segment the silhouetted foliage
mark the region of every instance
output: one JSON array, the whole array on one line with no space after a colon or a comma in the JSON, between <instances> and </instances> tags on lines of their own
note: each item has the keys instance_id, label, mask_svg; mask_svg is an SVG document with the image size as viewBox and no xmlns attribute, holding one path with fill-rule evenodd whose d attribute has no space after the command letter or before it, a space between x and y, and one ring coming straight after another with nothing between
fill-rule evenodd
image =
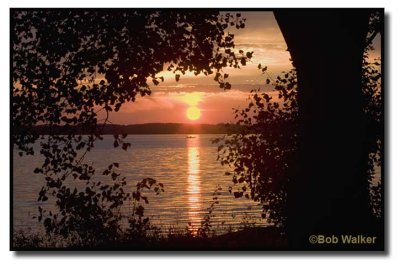
<instances>
[{"instance_id":1,"label":"silhouetted foliage","mask_svg":"<svg viewBox=\"0 0 400 266\"><path fill-rule=\"evenodd\" d=\"M316 233L325 235L346 233L377 235L379 240L371 249L383 250L384 238L383 221L373 217L370 204L370 186L368 182L369 157L370 153L369 140L371 133L368 129L367 116L363 111L365 107L365 96L363 92L362 73L363 58L368 36L371 14L377 12L383 17L384 9L370 9L350 10L325 9L318 12L311 10L300 13L290 10L275 10L274 14L285 40L297 71L298 87L299 119L297 169L295 177L291 179L288 185L287 212L287 233L290 246L296 249L320 249L320 246L312 245L308 240L309 236ZM334 247L339 250L348 249L343 245Z\"/></svg>"},{"instance_id":2,"label":"silhouetted foliage","mask_svg":"<svg viewBox=\"0 0 400 266\"><path fill-rule=\"evenodd\" d=\"M93 238L108 240L119 235L121 228L121 209L124 201L131 200L138 202L143 199L141 192L144 187L159 193L161 184L150 178L138 183L138 190L132 194L123 190L127 180L114 171L118 163L111 164L102 174L110 179L99 179L99 169L84 161L84 157L94 147L96 140L102 140L102 129L109 122L109 113L118 112L123 104L135 101L136 97L151 94L150 82L154 87L165 80L159 73L166 69L174 73L176 80L189 71L195 74L215 75L214 80L219 83L220 88L228 89L232 86L225 79L229 76L222 70L227 67L238 68L253 56L251 52L234 54L234 35L226 32L229 27L244 28L244 19L238 14L220 14L215 11L198 11L116 10L13 10L11 14L12 69L13 86L12 91L12 141L21 156L34 154L33 144L39 140L40 152L46 160L34 172L43 175L46 182L39 193L38 202L53 200L58 210L47 211L39 207L39 221L43 222L47 232L67 236L75 235L90 242ZM134 205L133 216L129 218L130 233L141 235L150 222L143 216L144 207L140 205ZM124 141L126 134L115 134L113 146L127 150L131 144ZM39 124L50 128L49 136L39 136L33 128ZM62 135L53 134L59 125L69 129ZM84 131L87 135L78 135Z\"/></svg>"},{"instance_id":3,"label":"silhouetted foliage","mask_svg":"<svg viewBox=\"0 0 400 266\"><path fill-rule=\"evenodd\" d=\"M274 85L274 90L270 92L252 91L249 97L249 104L245 109L235 109L235 119L241 130L239 134L230 134L213 141L220 143L218 159L222 165L229 165L233 170L233 186L230 190L236 198L245 197L261 203L268 222L284 229L287 217L286 211L287 185L296 173L297 162L296 157L298 141L299 111L297 96L298 89L297 84L296 70L294 69L276 78L273 84L269 76L265 83ZM372 49L371 43L377 32L376 28L379 23L379 13L371 16L369 36L373 38L367 40L368 45L365 49L362 73L363 106L368 126L368 140L369 164L366 176L370 183L370 190L371 203L371 209L376 217L381 217L382 199L381 176L375 177L375 167L381 167L381 155L383 134L381 73L380 66L380 58L370 62L369 54ZM265 74L268 68L259 65L259 69Z\"/></svg>"},{"instance_id":4,"label":"silhouetted foliage","mask_svg":"<svg viewBox=\"0 0 400 266\"><path fill-rule=\"evenodd\" d=\"M367 38L365 53L364 52L362 71L363 71L362 86L364 97L364 111L366 115L368 135L368 143L369 160L368 173L370 185L371 197L371 203L374 215L377 217L381 217L382 213L382 188L381 177L375 179L376 168L380 169L381 168L383 141L383 129L384 125L383 114L382 87L381 80L382 80L381 67L381 58L377 58L372 61L369 58L370 53L373 49L372 42L376 35L382 32L381 25L382 27L382 18L379 13L372 13L370 21L370 26Z\"/></svg>"},{"instance_id":5,"label":"silhouetted foliage","mask_svg":"<svg viewBox=\"0 0 400 266\"><path fill-rule=\"evenodd\" d=\"M263 218L267 218L267 222L283 228L286 219L285 210L284 211L287 192L287 183L290 178L292 167L296 165L295 158L297 124L298 109L296 97L297 83L295 70L291 70L280 77L273 83L274 92L251 91L247 108L235 110L235 118L243 130L238 134L227 135L214 141L221 143L218 149L219 153L218 158L223 165L229 165L233 170L233 186L230 190L236 198L245 197L261 203L263 207ZM266 82L270 84L270 79Z\"/></svg>"},{"instance_id":6,"label":"silhouetted foliage","mask_svg":"<svg viewBox=\"0 0 400 266\"><path fill-rule=\"evenodd\" d=\"M211 205L207 208L206 212L207 211L205 215L204 215L196 234L197 237L207 238L209 237L212 230L213 225L212 224L212 219L215 215L213 214L215 207L219 204L219 200L218 197L220 196L222 188L218 185L217 187L213 193L212 198ZM216 231L212 232L215 233L215 232Z\"/></svg>"},{"instance_id":7,"label":"silhouetted foliage","mask_svg":"<svg viewBox=\"0 0 400 266\"><path fill-rule=\"evenodd\" d=\"M73 190L65 185L60 187L52 186L48 180L49 187L47 193L56 197L56 205L58 209L56 213L44 210L39 206L39 213L38 220L43 222L48 234L61 235L75 244L86 246L90 246L99 245L110 242L117 241L127 236L132 237L139 237L143 236L145 229L150 228L149 219L144 214L144 207L143 203L148 204L148 199L143 190L153 191L158 194L164 191L162 183L157 183L155 179L147 178L137 183L136 190L131 193L125 192L127 183L125 178L114 170L119 167L119 163L112 163L104 170L103 175L111 178L108 182L102 178L103 182L97 180L93 175L88 176L84 188L80 191L75 187ZM41 190L38 201L46 201L46 195ZM128 214L122 210L125 202L129 202L128 210ZM126 231L124 227L124 221L128 221L129 225Z\"/></svg>"}]
</instances>

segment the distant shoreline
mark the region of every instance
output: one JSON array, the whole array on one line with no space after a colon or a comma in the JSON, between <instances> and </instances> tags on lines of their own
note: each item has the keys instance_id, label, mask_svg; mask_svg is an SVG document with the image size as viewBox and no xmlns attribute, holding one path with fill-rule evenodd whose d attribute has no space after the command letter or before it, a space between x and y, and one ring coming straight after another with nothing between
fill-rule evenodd
<instances>
[{"instance_id":1,"label":"distant shoreline","mask_svg":"<svg viewBox=\"0 0 400 266\"><path fill-rule=\"evenodd\" d=\"M144 124L118 125L98 125L96 133L100 135L113 135L118 134L137 135L178 134L184 134L188 135L193 134L231 134L238 133L241 127L235 124L197 124L175 123L148 123ZM84 135L92 133L84 128L69 126L58 126L40 125L34 127L33 131L40 135L60 135L69 134Z\"/></svg>"}]
</instances>

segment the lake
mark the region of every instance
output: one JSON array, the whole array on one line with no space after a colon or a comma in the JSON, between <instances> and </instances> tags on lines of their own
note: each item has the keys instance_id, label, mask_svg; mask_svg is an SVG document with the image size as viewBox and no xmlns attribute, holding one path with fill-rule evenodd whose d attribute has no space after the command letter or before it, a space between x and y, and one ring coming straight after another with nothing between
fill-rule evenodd
<instances>
[{"instance_id":1,"label":"lake","mask_svg":"<svg viewBox=\"0 0 400 266\"><path fill-rule=\"evenodd\" d=\"M105 136L103 141L98 141L93 149L86 157L86 162L92 162L98 173L102 172L108 165L114 162L120 162L119 171L127 177L128 187L134 191L137 181L144 178L151 177L164 184L165 191L159 195L148 193L150 203L145 205L145 214L150 217L153 224L159 226L164 233L170 230L182 230L191 222L192 230L196 230L212 201L213 193L219 185L222 189L221 194L218 199L219 203L215 208L212 222L217 234L231 230L235 231L244 226L266 226L266 221L261 216L261 206L253 201L244 198L236 199L228 190L232 183L231 169L220 164L216 159L217 155L217 145L210 142L219 135L210 134L188 135L176 135L130 135L125 139L133 145L126 151L113 147L113 136ZM40 155L20 157L14 149L13 176L13 195L14 199L13 214L14 229L42 230L42 225L32 218L37 212L39 204L44 204L37 201L39 191L44 184L43 176L33 174L33 169L42 164L43 159ZM47 208L53 208L50 203L45 203ZM79 181L71 185L79 186Z\"/></svg>"}]
</instances>

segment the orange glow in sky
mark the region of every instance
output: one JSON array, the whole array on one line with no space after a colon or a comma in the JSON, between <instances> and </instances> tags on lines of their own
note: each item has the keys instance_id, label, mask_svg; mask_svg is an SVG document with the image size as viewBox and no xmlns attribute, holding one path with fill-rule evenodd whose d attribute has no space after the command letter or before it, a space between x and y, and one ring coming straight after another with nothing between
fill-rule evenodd
<instances>
[{"instance_id":1,"label":"orange glow in sky","mask_svg":"<svg viewBox=\"0 0 400 266\"><path fill-rule=\"evenodd\" d=\"M135 102L124 105L120 111L111 117L113 123L120 124L163 123L199 123L212 124L234 122L233 108L248 106L247 98L251 90L260 89L272 89L266 86L265 77L258 68L258 64L268 65L268 74L273 77L282 72L291 68L290 56L286 45L272 12L241 12L246 19L246 27L242 29L237 29L233 27L226 29L226 33L235 34L235 52L239 54L239 50L254 52L252 59L245 66L238 69L228 67L223 69L223 73L229 74L228 82L232 84L232 90L224 91L214 79L215 73L211 75L196 75L189 71L180 76L178 83L175 78L175 73L168 71L167 67L157 75L163 77L164 81L156 86L151 85L152 95L138 98ZM150 79L148 84L152 84Z\"/></svg>"},{"instance_id":2,"label":"orange glow in sky","mask_svg":"<svg viewBox=\"0 0 400 266\"><path fill-rule=\"evenodd\" d=\"M233 87L228 91L219 88L219 84L214 81L214 75L194 75L191 71L180 77L179 82L175 81L175 73L165 70L158 74L164 77L165 81L156 86L151 86L152 94L144 97L138 97L135 102L128 103L122 107L120 111L111 117L112 123L119 124L162 123L205 123L212 124L234 122L234 114L232 109L246 107L248 103L247 99L251 90L261 89L265 91L271 91L274 86L265 84L266 76L259 70L258 65L268 66L268 74L273 79L284 71L289 71L292 67L286 43L272 12L241 12L246 21L246 27L242 29L229 28L225 31L235 35L235 52L241 50L254 52L251 61L239 69L231 68L223 69L224 73L230 74L228 80ZM373 45L376 49L372 57L380 56L380 46Z\"/></svg>"}]
</instances>

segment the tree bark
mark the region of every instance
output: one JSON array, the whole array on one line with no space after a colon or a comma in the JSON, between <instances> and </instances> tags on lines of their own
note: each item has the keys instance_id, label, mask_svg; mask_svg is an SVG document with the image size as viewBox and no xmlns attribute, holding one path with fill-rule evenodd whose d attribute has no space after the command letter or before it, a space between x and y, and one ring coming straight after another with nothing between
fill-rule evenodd
<instances>
[{"instance_id":1,"label":"tree bark","mask_svg":"<svg viewBox=\"0 0 400 266\"><path fill-rule=\"evenodd\" d=\"M371 10L343 10L331 9L299 11L299 10L284 10L273 11L286 42L297 71L299 91L298 99L299 103L300 121L297 174L291 178L288 193L288 236L290 246L294 249L316 249L324 247L309 243L309 235L369 234L371 226L369 222L372 218L369 202L367 170L368 160L368 152L365 151L367 138L365 128L365 120L362 108L362 94L361 79L362 61Z\"/></svg>"}]
</instances>

